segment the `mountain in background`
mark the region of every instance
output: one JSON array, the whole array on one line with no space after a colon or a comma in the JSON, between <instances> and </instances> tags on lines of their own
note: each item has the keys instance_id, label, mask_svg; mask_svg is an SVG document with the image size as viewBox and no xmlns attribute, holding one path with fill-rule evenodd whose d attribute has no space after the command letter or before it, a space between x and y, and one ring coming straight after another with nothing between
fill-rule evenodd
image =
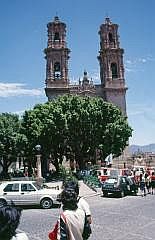
<instances>
[{"instance_id":1,"label":"mountain in background","mask_svg":"<svg viewBox=\"0 0 155 240\"><path fill-rule=\"evenodd\" d=\"M155 153L155 143L151 144L142 146L138 145L130 145L129 148L129 152L132 154L139 152L151 152Z\"/></svg>"}]
</instances>

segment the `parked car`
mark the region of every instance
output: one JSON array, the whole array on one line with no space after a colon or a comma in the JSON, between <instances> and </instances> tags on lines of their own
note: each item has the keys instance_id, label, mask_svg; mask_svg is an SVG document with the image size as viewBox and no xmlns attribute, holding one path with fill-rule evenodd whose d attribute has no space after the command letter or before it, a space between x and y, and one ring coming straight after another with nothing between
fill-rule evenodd
<instances>
[{"instance_id":1,"label":"parked car","mask_svg":"<svg viewBox=\"0 0 155 240\"><path fill-rule=\"evenodd\" d=\"M103 196L107 196L109 193L113 193L119 195L121 197L123 197L128 194L134 193L136 194L138 190L138 186L132 179L132 178L125 176L120 176L116 177L110 177L103 182L102 184L102 188Z\"/></svg>"},{"instance_id":2,"label":"parked car","mask_svg":"<svg viewBox=\"0 0 155 240\"><path fill-rule=\"evenodd\" d=\"M136 196L138 192L138 190L139 185L135 177L133 176L128 176L127 179L128 184L129 182L130 193L134 193Z\"/></svg>"},{"instance_id":3,"label":"parked car","mask_svg":"<svg viewBox=\"0 0 155 240\"><path fill-rule=\"evenodd\" d=\"M7 182L2 182L0 185L0 205L4 204L6 202L9 204L12 200L15 205L20 205L24 206L25 205L40 205L42 208L47 209L51 208L54 204L58 204L60 203L56 200L61 192L61 190L51 188L51 189L46 187L46 188L37 184L37 182L31 181L9 181Z\"/></svg>"}]
</instances>

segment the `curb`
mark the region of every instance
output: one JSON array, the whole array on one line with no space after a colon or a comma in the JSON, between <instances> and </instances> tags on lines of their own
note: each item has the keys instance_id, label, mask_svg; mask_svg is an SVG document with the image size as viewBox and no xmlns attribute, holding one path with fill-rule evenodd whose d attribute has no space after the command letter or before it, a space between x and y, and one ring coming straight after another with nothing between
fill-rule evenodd
<instances>
[{"instance_id":1,"label":"curb","mask_svg":"<svg viewBox=\"0 0 155 240\"><path fill-rule=\"evenodd\" d=\"M83 181L84 184L92 190L96 192L98 192L98 191L95 185L91 184L88 183Z\"/></svg>"}]
</instances>

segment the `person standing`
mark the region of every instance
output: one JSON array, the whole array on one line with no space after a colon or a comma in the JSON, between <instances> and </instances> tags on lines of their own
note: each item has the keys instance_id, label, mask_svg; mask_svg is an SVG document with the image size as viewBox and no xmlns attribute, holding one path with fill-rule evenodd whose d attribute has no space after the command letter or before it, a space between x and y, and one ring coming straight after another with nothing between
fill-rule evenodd
<instances>
[{"instance_id":1,"label":"person standing","mask_svg":"<svg viewBox=\"0 0 155 240\"><path fill-rule=\"evenodd\" d=\"M155 173L153 172L152 171L151 180L151 194L153 195L155 192Z\"/></svg>"},{"instance_id":2,"label":"person standing","mask_svg":"<svg viewBox=\"0 0 155 240\"><path fill-rule=\"evenodd\" d=\"M93 223L92 222L92 217L90 209L88 202L84 199L84 197L79 196L79 186L78 181L74 180L67 180L69 181L65 181L63 184L63 189L68 188L73 189L76 193L78 197L78 201L77 203L78 207L84 211L87 217L89 224Z\"/></svg>"},{"instance_id":3,"label":"person standing","mask_svg":"<svg viewBox=\"0 0 155 240\"><path fill-rule=\"evenodd\" d=\"M147 191L148 194L150 194L151 184L151 177L148 173L145 179Z\"/></svg>"},{"instance_id":4,"label":"person standing","mask_svg":"<svg viewBox=\"0 0 155 240\"><path fill-rule=\"evenodd\" d=\"M142 197L145 196L146 196L146 189L145 182L145 178L144 174L141 173L140 176L139 180L139 184L141 192Z\"/></svg>"},{"instance_id":5,"label":"person standing","mask_svg":"<svg viewBox=\"0 0 155 240\"><path fill-rule=\"evenodd\" d=\"M81 209L79 208L77 204L78 200L78 196L74 190L70 188L64 188L61 195L62 207L62 213L61 213L57 222L57 228L56 239L59 240L84 240L83 235L84 229L86 216L85 218L85 212ZM53 231L50 231L48 235L50 240L54 239L52 237Z\"/></svg>"}]
</instances>

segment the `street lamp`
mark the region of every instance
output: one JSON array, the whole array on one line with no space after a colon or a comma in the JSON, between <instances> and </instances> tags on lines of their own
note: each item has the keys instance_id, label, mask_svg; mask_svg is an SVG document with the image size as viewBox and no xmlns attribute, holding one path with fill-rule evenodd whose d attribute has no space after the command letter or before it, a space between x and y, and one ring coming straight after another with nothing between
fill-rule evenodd
<instances>
[{"instance_id":1,"label":"street lamp","mask_svg":"<svg viewBox=\"0 0 155 240\"><path fill-rule=\"evenodd\" d=\"M35 146L37 161L36 165L37 171L37 181L41 182L42 180L41 164L41 153L40 155L41 148L41 144L40 146L39 144Z\"/></svg>"}]
</instances>

